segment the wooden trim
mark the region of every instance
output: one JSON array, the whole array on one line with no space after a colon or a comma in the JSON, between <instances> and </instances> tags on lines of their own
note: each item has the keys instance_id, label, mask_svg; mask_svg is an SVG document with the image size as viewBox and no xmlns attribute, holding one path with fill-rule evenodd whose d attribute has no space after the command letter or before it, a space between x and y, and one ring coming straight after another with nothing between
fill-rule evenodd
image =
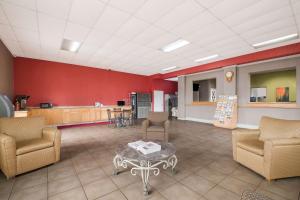
<instances>
[{"instance_id":1,"label":"wooden trim","mask_svg":"<svg viewBox=\"0 0 300 200\"><path fill-rule=\"evenodd\" d=\"M267 103L251 102L252 103L247 103L249 104L238 106L242 108L244 107L245 108L277 108L294 109L299 109L300 107L300 106L295 103L285 103L271 102Z\"/></svg>"},{"instance_id":2,"label":"wooden trim","mask_svg":"<svg viewBox=\"0 0 300 200\"><path fill-rule=\"evenodd\" d=\"M216 102L202 101L200 102L192 102L191 104L187 104L187 106L215 106L216 104Z\"/></svg>"}]
</instances>

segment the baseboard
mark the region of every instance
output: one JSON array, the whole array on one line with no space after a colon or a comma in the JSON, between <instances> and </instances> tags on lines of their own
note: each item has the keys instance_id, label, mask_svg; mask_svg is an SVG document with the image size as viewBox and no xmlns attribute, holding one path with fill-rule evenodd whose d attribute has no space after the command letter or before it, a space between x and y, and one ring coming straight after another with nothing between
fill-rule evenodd
<instances>
[{"instance_id":1,"label":"baseboard","mask_svg":"<svg viewBox=\"0 0 300 200\"><path fill-rule=\"evenodd\" d=\"M191 121L204 123L213 124L213 120L203 119L197 118L188 117L184 118L177 118L180 120L186 120ZM238 123L237 126L238 128L253 129L258 129L258 126L257 125L243 124Z\"/></svg>"},{"instance_id":2,"label":"baseboard","mask_svg":"<svg viewBox=\"0 0 300 200\"><path fill-rule=\"evenodd\" d=\"M184 118L176 118L179 120L187 120Z\"/></svg>"},{"instance_id":3,"label":"baseboard","mask_svg":"<svg viewBox=\"0 0 300 200\"><path fill-rule=\"evenodd\" d=\"M212 124L213 122L213 120L203 119L188 117L186 117L186 120L198 122Z\"/></svg>"},{"instance_id":4,"label":"baseboard","mask_svg":"<svg viewBox=\"0 0 300 200\"><path fill-rule=\"evenodd\" d=\"M242 124L238 123L237 126L239 128L252 129L257 129L260 127L256 125Z\"/></svg>"}]
</instances>

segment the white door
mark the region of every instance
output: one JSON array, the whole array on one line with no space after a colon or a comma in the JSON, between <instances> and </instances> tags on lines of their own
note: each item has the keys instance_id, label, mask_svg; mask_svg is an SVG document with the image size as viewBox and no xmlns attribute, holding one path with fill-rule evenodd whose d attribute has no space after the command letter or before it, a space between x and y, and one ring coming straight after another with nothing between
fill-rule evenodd
<instances>
[{"instance_id":1,"label":"white door","mask_svg":"<svg viewBox=\"0 0 300 200\"><path fill-rule=\"evenodd\" d=\"M162 91L156 90L155 89L153 93L154 97L153 96L154 104L154 112L163 112L164 110L164 92Z\"/></svg>"},{"instance_id":2,"label":"white door","mask_svg":"<svg viewBox=\"0 0 300 200\"><path fill-rule=\"evenodd\" d=\"M170 95L169 94L165 94L164 97L164 103L165 101L164 106L164 110L167 112L169 112L169 103Z\"/></svg>"}]
</instances>

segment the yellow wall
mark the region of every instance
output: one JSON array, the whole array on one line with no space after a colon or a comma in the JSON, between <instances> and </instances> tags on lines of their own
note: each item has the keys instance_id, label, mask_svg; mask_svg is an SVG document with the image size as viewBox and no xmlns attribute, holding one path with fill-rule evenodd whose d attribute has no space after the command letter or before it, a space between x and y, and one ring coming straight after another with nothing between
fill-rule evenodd
<instances>
[{"instance_id":1,"label":"yellow wall","mask_svg":"<svg viewBox=\"0 0 300 200\"><path fill-rule=\"evenodd\" d=\"M286 70L288 71L268 72L270 73L258 74L252 74L251 77L251 88L267 88L267 97L266 101L269 102L276 102L276 88L281 87L289 87L289 98L290 102L295 102L296 100L296 70Z\"/></svg>"}]
</instances>

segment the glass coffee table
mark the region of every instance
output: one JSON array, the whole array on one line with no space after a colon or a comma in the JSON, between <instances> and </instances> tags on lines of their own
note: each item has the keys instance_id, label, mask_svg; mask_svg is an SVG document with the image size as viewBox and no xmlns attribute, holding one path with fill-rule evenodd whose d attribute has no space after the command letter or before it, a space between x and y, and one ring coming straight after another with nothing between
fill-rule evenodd
<instances>
[{"instance_id":1,"label":"glass coffee table","mask_svg":"<svg viewBox=\"0 0 300 200\"><path fill-rule=\"evenodd\" d=\"M116 155L113 160L114 166L115 166L114 175L118 175L120 166L121 167L125 168L132 167L130 173L135 176L139 171L142 179L143 185L144 195L148 195L150 190L149 177L151 172L156 176L158 176L160 172L159 165L164 169L170 168L172 171L172 173L175 173L175 167L177 163L177 158L175 154L176 153L176 149L173 144L169 143L163 143L155 141L157 143L161 145L161 151L145 155L138 151L128 146L127 144L119 146L116 151Z\"/></svg>"}]
</instances>

